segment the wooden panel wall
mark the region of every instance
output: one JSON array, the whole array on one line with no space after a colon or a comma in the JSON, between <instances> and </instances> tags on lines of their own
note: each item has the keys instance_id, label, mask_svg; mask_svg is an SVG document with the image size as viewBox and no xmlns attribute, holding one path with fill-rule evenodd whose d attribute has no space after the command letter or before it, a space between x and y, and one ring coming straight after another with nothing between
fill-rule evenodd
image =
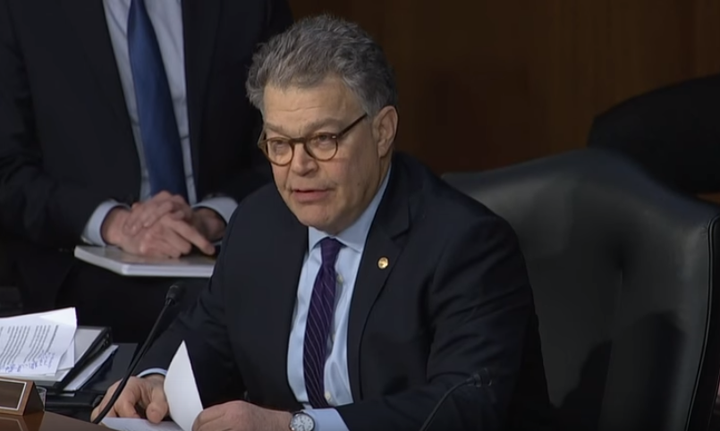
<instances>
[{"instance_id":1,"label":"wooden panel wall","mask_svg":"<svg viewBox=\"0 0 720 431\"><path fill-rule=\"evenodd\" d=\"M438 172L498 167L583 146L593 116L626 98L666 84L720 71L720 1L714 0L289 0L296 18L322 12L330 12L360 23L382 44L397 73L401 100L399 147L419 157Z\"/></svg>"}]
</instances>

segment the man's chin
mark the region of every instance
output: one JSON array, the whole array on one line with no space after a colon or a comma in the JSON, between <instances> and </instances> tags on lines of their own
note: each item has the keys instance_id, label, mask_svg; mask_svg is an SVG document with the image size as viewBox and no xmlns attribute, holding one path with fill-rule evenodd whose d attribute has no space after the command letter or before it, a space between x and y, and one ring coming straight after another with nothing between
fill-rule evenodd
<instances>
[{"instance_id":1,"label":"man's chin","mask_svg":"<svg viewBox=\"0 0 720 431\"><path fill-rule=\"evenodd\" d=\"M327 216L323 216L319 214L305 214L296 212L295 214L299 222L304 225L325 232L327 232L330 227L331 223L329 221Z\"/></svg>"}]
</instances>

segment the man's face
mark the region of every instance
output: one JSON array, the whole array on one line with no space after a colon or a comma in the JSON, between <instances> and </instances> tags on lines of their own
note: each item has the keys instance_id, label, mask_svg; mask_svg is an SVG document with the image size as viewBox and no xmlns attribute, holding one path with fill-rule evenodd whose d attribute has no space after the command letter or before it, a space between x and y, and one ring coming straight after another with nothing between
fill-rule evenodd
<instances>
[{"instance_id":1,"label":"man's face","mask_svg":"<svg viewBox=\"0 0 720 431\"><path fill-rule=\"evenodd\" d=\"M275 183L285 202L301 223L331 234L336 234L348 227L360 216L374 196L389 165L390 152L397 122L397 115L394 108L386 108L374 118L367 117L352 128L338 140L337 154L328 161L315 160L300 143L293 146L294 152L291 162L285 166L272 165ZM319 85L311 88L290 87L283 89L269 85L264 89L264 114L266 138L297 138L320 134L337 134L364 114L358 99L338 78L328 78Z\"/></svg>"}]
</instances>

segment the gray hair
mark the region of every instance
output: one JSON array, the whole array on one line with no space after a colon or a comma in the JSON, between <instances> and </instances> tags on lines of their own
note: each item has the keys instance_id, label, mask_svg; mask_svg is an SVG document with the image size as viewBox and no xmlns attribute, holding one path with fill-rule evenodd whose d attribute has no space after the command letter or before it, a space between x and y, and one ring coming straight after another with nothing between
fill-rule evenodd
<instances>
[{"instance_id":1,"label":"gray hair","mask_svg":"<svg viewBox=\"0 0 720 431\"><path fill-rule=\"evenodd\" d=\"M284 88L295 86L303 88L311 88L320 84L326 77L337 76L358 97L363 108L368 115L375 115L386 106L397 106L398 96L393 72L380 46L362 29L357 25L329 15L322 15L298 21L282 34L277 35L261 45L254 56L246 84L246 89L250 102L263 113L263 92L268 85Z\"/></svg>"}]
</instances>

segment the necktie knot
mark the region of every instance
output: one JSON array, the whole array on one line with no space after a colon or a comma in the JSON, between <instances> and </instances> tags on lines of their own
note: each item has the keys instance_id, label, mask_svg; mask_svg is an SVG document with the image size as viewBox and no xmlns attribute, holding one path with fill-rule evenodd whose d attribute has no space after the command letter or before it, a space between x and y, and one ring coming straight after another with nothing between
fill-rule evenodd
<instances>
[{"instance_id":1,"label":"necktie knot","mask_svg":"<svg viewBox=\"0 0 720 431\"><path fill-rule=\"evenodd\" d=\"M334 238L327 237L320 241L321 246L322 264L323 267L329 266L334 267L336 261L340 250L342 247L344 245Z\"/></svg>"}]
</instances>

